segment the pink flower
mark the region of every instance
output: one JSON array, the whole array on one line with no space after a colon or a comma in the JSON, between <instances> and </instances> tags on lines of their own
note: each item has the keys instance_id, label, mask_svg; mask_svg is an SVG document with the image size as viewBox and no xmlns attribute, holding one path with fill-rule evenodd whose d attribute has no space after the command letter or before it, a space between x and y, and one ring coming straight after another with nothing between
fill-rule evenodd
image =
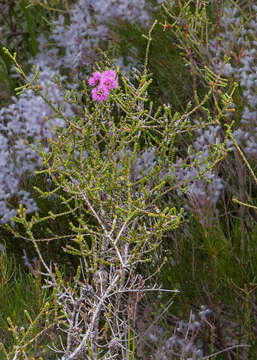
<instances>
[{"instance_id":1,"label":"pink flower","mask_svg":"<svg viewBox=\"0 0 257 360\"><path fill-rule=\"evenodd\" d=\"M115 79L116 78L116 74L114 70L107 70L103 72L102 75L102 76Z\"/></svg>"},{"instance_id":2,"label":"pink flower","mask_svg":"<svg viewBox=\"0 0 257 360\"><path fill-rule=\"evenodd\" d=\"M98 84L98 86L92 90L92 96L93 100L96 100L102 102L107 99L111 90L117 87L116 72L113 70L107 70L102 73L98 72L93 73L91 78L89 78L88 83L92 86L94 86Z\"/></svg>"},{"instance_id":3,"label":"pink flower","mask_svg":"<svg viewBox=\"0 0 257 360\"><path fill-rule=\"evenodd\" d=\"M106 89L111 90L117 87L117 80L116 82L115 78L110 77L102 76L101 82L101 86L105 87Z\"/></svg>"},{"instance_id":4,"label":"pink flower","mask_svg":"<svg viewBox=\"0 0 257 360\"><path fill-rule=\"evenodd\" d=\"M95 86L98 82L100 82L102 76L100 72L96 71L98 72L95 72L91 75L94 75L90 78L89 78L88 82L91 86Z\"/></svg>"},{"instance_id":5,"label":"pink flower","mask_svg":"<svg viewBox=\"0 0 257 360\"><path fill-rule=\"evenodd\" d=\"M109 93L108 89L102 86L98 86L92 90L92 96L93 100L98 100L96 101L102 102L108 98L109 94Z\"/></svg>"}]
</instances>

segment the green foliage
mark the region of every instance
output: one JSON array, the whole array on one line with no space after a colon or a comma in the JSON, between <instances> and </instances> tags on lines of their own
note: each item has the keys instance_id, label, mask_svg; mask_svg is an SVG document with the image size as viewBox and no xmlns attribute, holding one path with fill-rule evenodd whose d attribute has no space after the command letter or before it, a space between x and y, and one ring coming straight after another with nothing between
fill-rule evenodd
<instances>
[{"instance_id":1,"label":"green foliage","mask_svg":"<svg viewBox=\"0 0 257 360\"><path fill-rule=\"evenodd\" d=\"M39 271L39 263L35 265L33 271L29 272L25 272L20 266L16 268L16 261L14 256L10 255L3 251L0 257L0 279L1 283L0 300L0 359L10 359L15 353L18 346L22 352L43 354L45 350L42 348L42 344L47 344L49 340L48 334L50 334L50 329L54 326L54 322L51 318L51 314L52 310L50 304L53 298L47 289L42 289L42 280Z\"/></svg>"},{"instance_id":2,"label":"green foliage","mask_svg":"<svg viewBox=\"0 0 257 360\"><path fill-rule=\"evenodd\" d=\"M170 258L162 268L158 282L163 283L163 287L168 288L175 285L181 294L173 305L173 313L183 316L181 311L189 313L192 309L199 309L202 304L208 303L209 308L213 310L213 321L216 327L215 336L215 351L219 350L218 344L221 338L225 339L229 337L236 338L244 344L251 344L251 348L247 349L249 358L254 358L256 350L256 345L252 338L254 318L254 313L250 310L256 297L256 243L257 235L256 231L247 234L246 230L242 231L242 225L237 220L233 223L230 236L226 235L222 226L216 219L212 221L209 228L201 224L197 218L192 218L189 226L182 228L171 235L166 244L169 249ZM168 297L163 294L161 302L166 304ZM238 334L238 324L245 324L241 329ZM205 340L210 344L210 338ZM238 350L241 355L244 350ZM228 328L227 323L232 323Z\"/></svg>"},{"instance_id":3,"label":"green foliage","mask_svg":"<svg viewBox=\"0 0 257 360\"><path fill-rule=\"evenodd\" d=\"M150 99L154 100L155 104L170 103L174 110L183 111L187 102L197 103L196 94L201 99L206 93L207 87L203 80L203 68L210 65L209 54L205 54L206 49L208 49L208 41L213 35L213 30L214 20L211 16L215 11L212 5L204 1L197 2L190 0L183 2L176 1L174 6L173 2L164 2L161 9L153 14L154 19L157 19L157 23L152 34L151 49L149 56L148 69L152 73L153 81L153 85L149 92ZM117 48L116 52L135 61L138 66L143 66L145 55L145 42L143 33L144 31L139 25L135 26L127 22L121 22L117 25L110 24L110 28L119 36L119 41L115 43ZM116 55L115 50L112 55Z\"/></svg>"}]
</instances>

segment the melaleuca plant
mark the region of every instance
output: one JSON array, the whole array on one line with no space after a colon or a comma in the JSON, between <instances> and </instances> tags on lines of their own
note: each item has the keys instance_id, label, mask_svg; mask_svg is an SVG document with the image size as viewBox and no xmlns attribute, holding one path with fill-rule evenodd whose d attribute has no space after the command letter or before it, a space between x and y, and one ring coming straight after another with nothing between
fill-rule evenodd
<instances>
[{"instance_id":1,"label":"melaleuca plant","mask_svg":"<svg viewBox=\"0 0 257 360\"><path fill-rule=\"evenodd\" d=\"M203 178L225 155L224 143L215 144L208 158L203 159L196 157L193 164L197 170L191 178L178 179L174 174L175 138L179 135L192 132L197 127L188 120L198 110L206 111L211 124L220 124L220 120L230 105L232 93L223 95L220 90L220 103L213 115L204 105L218 88L226 85L222 79L207 71L211 83L208 94L195 106L187 107L187 112L181 114L164 105L154 110L154 104L148 101L148 89L152 80L146 71L152 26L149 35L144 72L134 71L130 78L119 75L119 70L101 64L91 78L82 82L76 90L68 91L64 97L64 102L73 106L76 115L69 119L62 111L62 106L57 108L52 101L42 94L36 73L32 80L27 81L21 92L29 88L42 97L58 116L65 122L65 126L55 127L55 136L49 139L49 150L45 151L39 142L35 149L42 157L42 169L36 174L47 174L51 185L49 190L36 188L42 198L55 197L55 201L60 203L60 211L49 210L47 214L27 215L25 207L21 205L14 220L25 228L23 238L32 242L41 265L37 271L45 278L45 287L52 289L54 298L53 307L47 303L40 313L47 315L40 334L47 334L51 323L55 336L49 337L49 348L63 359L112 359L115 355L123 359L135 354L137 338L135 325L137 305L146 292L164 290L150 282L146 282L138 269L158 262L158 251L164 234L178 227L184 211L176 208L163 200L168 193L178 190L186 191L191 181ZM58 236L48 226L50 221L58 222L61 217L69 217L70 232L66 235L68 242L58 250L78 259L79 265L73 270L70 279L59 266L43 256L41 250L41 242L58 241ZM19 341L8 353L14 358L26 358L26 352L37 338L29 339L29 333L25 328L26 341ZM15 57L9 53L16 66L17 71L27 79ZM192 166L186 157L178 166L185 168ZM45 228L45 237L38 236L37 225ZM18 238L19 234L9 227ZM35 323L31 320L30 328ZM203 121L200 126L206 126Z\"/></svg>"}]
</instances>

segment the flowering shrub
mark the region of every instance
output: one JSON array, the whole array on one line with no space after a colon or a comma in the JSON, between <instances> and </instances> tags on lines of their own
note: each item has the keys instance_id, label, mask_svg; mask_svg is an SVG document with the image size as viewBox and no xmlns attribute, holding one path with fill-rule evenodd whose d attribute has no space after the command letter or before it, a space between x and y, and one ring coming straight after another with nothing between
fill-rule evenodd
<instances>
[{"instance_id":1,"label":"flowering shrub","mask_svg":"<svg viewBox=\"0 0 257 360\"><path fill-rule=\"evenodd\" d=\"M60 117L64 123L55 128L56 136L48 139L49 149L45 150L42 145L39 150L42 158L42 168L39 172L50 175L53 189L46 191L38 190L43 197L50 197L54 193L62 206L62 211L54 213L51 209L43 218L38 214L33 215L29 220L24 206L20 205L17 217L13 219L23 225L26 239L32 242L44 270L39 272L45 279L45 286L52 289L56 305L52 307L48 303L43 306L39 316L47 318L48 326L54 326L61 341L51 345L52 351L63 355L62 359L74 359L80 356L90 356L96 359L100 351L101 358L110 358L115 353L124 359L131 355L130 345L131 337L136 337L128 321L136 321L136 309L145 292L162 290L149 286L142 276L137 273L138 264L151 261L153 252L160 246L163 234L173 230L178 226L183 212L171 206L166 206L161 200L169 187L172 192L173 186L169 171L173 161L164 155L172 150L173 136L179 131L189 131L188 124L176 121L178 114L172 114L169 107L164 106L156 113L152 113L152 108L147 106L147 90L151 82L145 70L143 73L137 72L133 78L122 77L122 86L126 91L126 101L121 88L104 107L90 103L87 86L83 90L87 103L81 108L79 90L64 94L64 104L59 108L39 90L36 77L30 81L26 85L48 104L55 113L53 117ZM70 231L67 237L71 240L63 250L73 256L77 256L83 261L74 272L73 280L66 282L57 265L53 268L43 256L38 242L47 240L39 237L36 230L37 224L47 224L49 220L63 217L71 214ZM89 80L90 85L96 85L103 88L107 93L117 85L116 72L112 70L107 70L102 73L96 71ZM10 355L17 359L34 340L20 336L19 342L10 351ZM64 109L71 101L77 106L76 111L84 116L74 116L70 119L60 108ZM210 160L214 163L221 160L223 156L222 144L217 144ZM194 177L201 178L214 165L208 164ZM14 56L10 55L21 73L23 73ZM158 137L153 136L158 125ZM118 116L119 108L124 113ZM8 228L17 236L15 230Z\"/></svg>"},{"instance_id":2,"label":"flowering shrub","mask_svg":"<svg viewBox=\"0 0 257 360\"><path fill-rule=\"evenodd\" d=\"M36 65L27 77L16 60L17 75L9 65L10 79L19 83L25 79L25 87L19 86L20 94L11 98L11 104L0 109L0 214L2 223L9 223L13 215L24 231L21 236L14 227L8 227L14 235L32 243L38 259L30 261L24 248L24 262L35 278L38 300L40 280L50 293L49 302L43 296L21 327L14 321L8 320L12 341L0 346L7 358L25 359L35 355L34 345L44 337L44 350L37 350L44 359L57 356L63 360L81 358L111 359L148 358L144 336L148 333L153 357L166 359L178 352L182 357L203 358L229 347L232 358L239 355L233 350L243 341L254 345L256 330L254 324L255 304L253 280L257 254L253 231L245 241L245 231L251 224L241 206L249 204L254 216L256 208L249 194L254 194L253 182L245 175L249 168L255 181L256 134L255 53L256 42L253 34L256 6L249 1L246 9L226 3L227 8L219 9L220 1L215 2L215 25L209 11L214 2L168 1L160 8L161 1L102 1L80 0L65 3L65 11L54 15L50 34L32 38L35 50L29 63ZM188 323L180 322L179 327L169 319L166 329L158 324L164 317L163 302L155 318L140 331L140 307L144 301L155 303L174 291L174 286L184 292L180 300L182 311L189 305L198 308L203 301L213 310L213 319L206 318L207 311L204 307L196 320L193 314ZM56 252L71 258L73 263L65 271L51 258L43 255L42 244L56 243ZM225 202L237 186L239 190L238 211L231 210ZM99 46L117 58L112 62L104 52L104 62L94 63L96 71L92 73L92 64L101 57L96 53ZM34 179L34 194L27 181L35 171L47 179L46 185ZM118 53L122 31L127 45L131 51ZM148 35L141 36L157 14L163 17L152 25ZM54 200L55 207L41 208L44 198ZM132 29L133 47L127 40L125 27ZM162 56L153 67L157 48ZM237 233L235 217L239 214L241 223ZM50 1L40 2L39 7L48 7ZM239 314L246 303L247 308L239 321ZM236 300L231 300L231 281ZM243 325L240 336L237 331L241 320ZM118 23L121 31L114 33ZM246 296L241 303L241 291ZM147 301L146 294L154 294ZM171 323L175 335L170 334ZM66 243L59 246L61 238ZM167 42L162 42L165 33Z\"/></svg>"}]
</instances>

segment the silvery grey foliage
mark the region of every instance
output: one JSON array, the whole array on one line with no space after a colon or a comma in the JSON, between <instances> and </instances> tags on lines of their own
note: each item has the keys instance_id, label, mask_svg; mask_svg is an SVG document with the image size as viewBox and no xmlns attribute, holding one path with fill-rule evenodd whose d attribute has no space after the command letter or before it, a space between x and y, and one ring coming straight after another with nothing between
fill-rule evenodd
<instances>
[{"instance_id":1,"label":"silvery grey foliage","mask_svg":"<svg viewBox=\"0 0 257 360\"><path fill-rule=\"evenodd\" d=\"M216 49L214 40L210 42L210 48L212 53L216 54L213 59L213 67L215 71L229 77L233 76L235 80L242 86L244 106L240 127L234 130L233 135L244 151L249 157L256 158L257 154L257 76L257 67L256 63L257 53L257 43L255 35L257 24L257 6L252 4L252 16L243 17L238 8L234 6L225 8L221 21L222 31L220 35L221 39L218 49ZM230 58L230 62L224 61L225 57ZM230 147L232 144L229 140L227 144Z\"/></svg>"},{"instance_id":2,"label":"silvery grey foliage","mask_svg":"<svg viewBox=\"0 0 257 360\"><path fill-rule=\"evenodd\" d=\"M59 46L64 47L65 51L65 56L58 60L60 65L71 69L80 65L84 66L85 64L92 63L95 57L96 48L99 46L99 41L105 41L111 38L111 32L105 23L111 23L116 20L122 21L127 20L132 23L137 22L148 28L151 19L149 6L147 6L145 0L135 0L131 1L123 0L105 0L101 1L87 0L79 0L74 6L70 15L70 24L64 25L64 16L61 15L54 23L54 29L50 38Z\"/></svg>"},{"instance_id":3,"label":"silvery grey foliage","mask_svg":"<svg viewBox=\"0 0 257 360\"><path fill-rule=\"evenodd\" d=\"M129 179L133 182L140 180L143 177L148 175L150 171L153 171L156 165L156 158L155 154L156 150L153 148L149 147L135 157L132 162L130 171L131 179ZM115 158L117 162L117 169L121 169L121 164L125 157L132 158L133 154L133 153L130 149L124 150L126 149L122 149L119 154L115 156Z\"/></svg>"},{"instance_id":4,"label":"silvery grey foliage","mask_svg":"<svg viewBox=\"0 0 257 360\"><path fill-rule=\"evenodd\" d=\"M202 359L204 356L203 349L203 345L198 340L198 335L201 331L205 331L204 328L206 325L206 321L212 312L212 311L205 306L201 306L201 308L197 315L191 312L190 316L189 321L180 320L176 325L173 335L163 340L165 338L165 334L163 329L158 327L154 328L153 331L148 333L149 341L157 346L156 359L164 360L168 360L174 358L172 357L190 360Z\"/></svg>"},{"instance_id":5,"label":"silvery grey foliage","mask_svg":"<svg viewBox=\"0 0 257 360\"><path fill-rule=\"evenodd\" d=\"M173 165L170 170L170 173L174 180L174 184L180 184L181 186L178 190L179 195L183 194L180 188L184 188L184 192L188 199L190 209L196 213L200 221L204 224L207 218L209 219L213 216L218 213L216 205L225 186L224 182L211 166L212 162L211 157L211 153L214 146L220 147L222 141L222 137L220 133L220 126L210 126L207 128L202 129L200 125L196 120L196 125L199 125L199 128L196 132L196 139L188 149L188 163L192 165L185 167L183 164L183 159L179 158Z\"/></svg>"},{"instance_id":6,"label":"silvery grey foliage","mask_svg":"<svg viewBox=\"0 0 257 360\"><path fill-rule=\"evenodd\" d=\"M220 126L209 126L208 128L204 129L199 128L196 132L196 140L193 144L196 154L191 156L191 162L194 162L197 158L197 161L200 171L208 170L207 169L211 162L207 160L211 157L210 151L210 146L214 145L219 146L222 142L220 131ZM198 180L189 185L188 190L189 195L192 195L201 199L204 201L209 200L212 204L216 204L224 187L222 179L212 170L209 170L204 173L204 177L209 181ZM194 167L189 169L189 173L191 169L191 176L195 176L196 169Z\"/></svg>"},{"instance_id":7,"label":"silvery grey foliage","mask_svg":"<svg viewBox=\"0 0 257 360\"><path fill-rule=\"evenodd\" d=\"M0 214L2 223L8 222L15 214L16 210L11 205L9 200L14 196L18 196L20 202L24 204L30 213L37 210L36 202L31 197L29 193L22 188L23 179L29 174L33 173L36 168L40 167L40 159L38 155L28 144L36 145L38 140L43 145L46 151L48 147L47 139L53 137L54 133L53 128L57 126L64 126L64 120L57 117L52 110L39 95L34 94L32 90L28 90L17 97L12 98L13 102L11 105L0 109L0 140L1 144L0 153L0 165L1 173L0 194ZM58 73L46 66L38 75L38 80L42 89L42 93L51 99L56 106L63 104L64 92L59 89L58 85L51 81ZM74 114L70 105L66 103L64 106L63 111L67 118L71 118Z\"/></svg>"}]
</instances>

